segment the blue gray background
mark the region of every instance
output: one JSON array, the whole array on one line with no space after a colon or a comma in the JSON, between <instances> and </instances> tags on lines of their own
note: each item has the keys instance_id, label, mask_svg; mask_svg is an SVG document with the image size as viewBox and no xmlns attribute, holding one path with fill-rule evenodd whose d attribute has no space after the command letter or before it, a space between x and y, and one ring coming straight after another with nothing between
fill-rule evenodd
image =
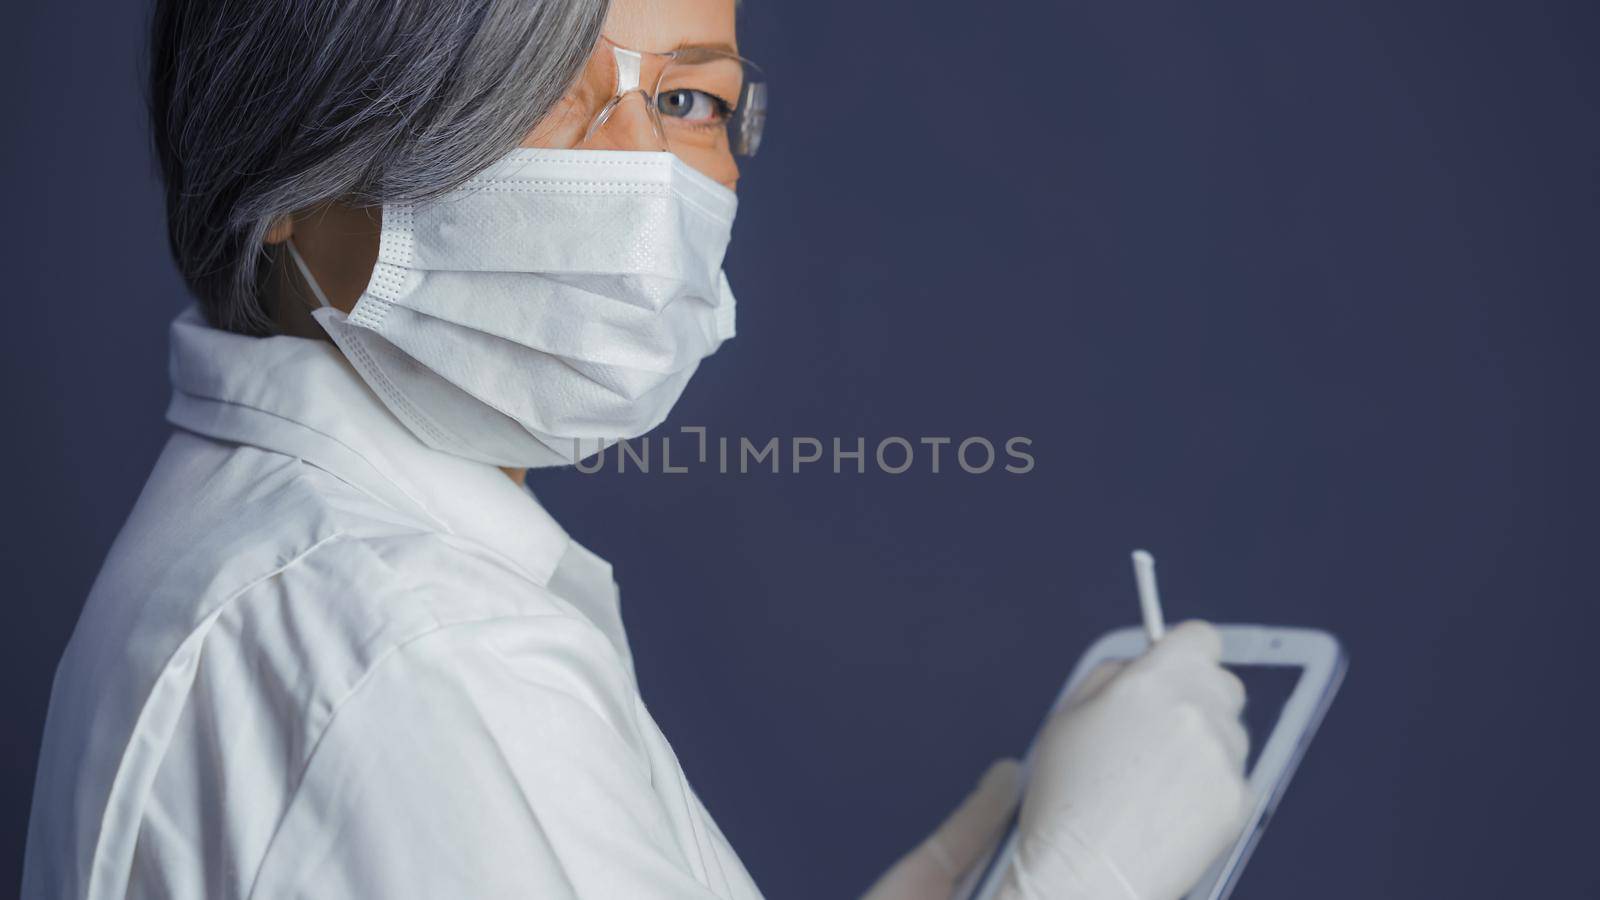
<instances>
[{"instance_id":1,"label":"blue gray background","mask_svg":"<svg viewBox=\"0 0 1600 900\"><path fill-rule=\"evenodd\" d=\"M769 143L747 174L729 272L741 300L739 337L704 366L670 423L731 435L1032 437L1032 473L780 476L537 474L534 487L575 536L615 562L647 700L706 802L771 897L848 896L928 831L994 756L1020 750L1071 663L1095 636L1136 617L1126 551L1141 544L1157 552L1170 616L1325 626L1346 639L1351 676L1237 893L1240 898L1595 896L1594 548L1597 249L1597 7L1590 2L1123 2L1019 4L810 1L748 4L745 45L775 80ZM16 884L31 783L53 667L92 579L164 439L166 323L185 301L168 259L140 103L141 2L16 4L4 14L6 316L3 570L8 615L0 673L8 697L0 777L0 884Z\"/></svg>"}]
</instances>

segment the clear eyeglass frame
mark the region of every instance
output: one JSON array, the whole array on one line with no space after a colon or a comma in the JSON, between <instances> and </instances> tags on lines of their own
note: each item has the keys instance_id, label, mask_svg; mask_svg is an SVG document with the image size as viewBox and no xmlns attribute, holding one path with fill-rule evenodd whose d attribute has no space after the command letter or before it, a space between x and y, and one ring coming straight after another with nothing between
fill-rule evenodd
<instances>
[{"instance_id":1,"label":"clear eyeglass frame","mask_svg":"<svg viewBox=\"0 0 1600 900\"><path fill-rule=\"evenodd\" d=\"M715 48L687 47L667 52L638 51L602 37L600 51L595 54L583 77L590 100L584 103L581 83L573 114L591 113L580 138L574 127L583 119L569 118L561 136L550 135L560 146L583 147L594 139L624 101L636 94L641 98L659 149L670 151L705 173L718 177L729 167L736 168L733 156L753 157L762 143L767 107L767 85L760 67L739 55ZM702 121L687 118L699 103L708 105L711 116ZM602 104L596 102L605 95L606 69L610 69L611 92ZM676 114L686 100L690 105L682 116Z\"/></svg>"}]
</instances>

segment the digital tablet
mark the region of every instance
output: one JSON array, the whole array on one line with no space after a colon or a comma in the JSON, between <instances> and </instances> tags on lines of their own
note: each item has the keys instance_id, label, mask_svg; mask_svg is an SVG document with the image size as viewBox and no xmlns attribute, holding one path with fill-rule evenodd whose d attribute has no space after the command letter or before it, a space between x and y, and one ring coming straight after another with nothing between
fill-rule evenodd
<instances>
[{"instance_id":1,"label":"digital tablet","mask_svg":"<svg viewBox=\"0 0 1600 900\"><path fill-rule=\"evenodd\" d=\"M1230 894L1337 690L1347 663L1340 644L1332 635L1319 630L1256 625L1216 625L1223 641L1223 664L1244 681L1247 698L1243 718L1252 742L1245 767L1254 805L1238 840L1216 861L1187 896L1185 900L1222 900ZM1129 659L1142 654L1149 644L1145 631L1137 626L1110 632L1097 641L1079 661L1055 701L1058 706L1094 668L1103 662ZM998 894L1016 839L1016 815L995 848L971 871L955 895L973 900L991 900Z\"/></svg>"}]
</instances>

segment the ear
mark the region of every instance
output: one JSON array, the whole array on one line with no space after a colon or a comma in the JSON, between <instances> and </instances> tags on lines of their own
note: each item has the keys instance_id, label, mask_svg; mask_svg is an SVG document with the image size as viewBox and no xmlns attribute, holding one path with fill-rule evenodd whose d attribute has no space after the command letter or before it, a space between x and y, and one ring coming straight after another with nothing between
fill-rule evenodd
<instances>
[{"instance_id":1,"label":"ear","mask_svg":"<svg viewBox=\"0 0 1600 900\"><path fill-rule=\"evenodd\" d=\"M292 217L285 215L274 221L264 239L264 243L271 245L281 244L293 236L294 226Z\"/></svg>"}]
</instances>

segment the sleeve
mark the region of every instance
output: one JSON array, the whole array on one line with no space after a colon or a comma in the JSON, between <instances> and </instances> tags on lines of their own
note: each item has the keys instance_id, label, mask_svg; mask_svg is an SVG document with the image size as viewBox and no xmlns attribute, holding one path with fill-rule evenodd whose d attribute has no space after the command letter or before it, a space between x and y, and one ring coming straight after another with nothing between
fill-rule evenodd
<instances>
[{"instance_id":1,"label":"sleeve","mask_svg":"<svg viewBox=\"0 0 1600 900\"><path fill-rule=\"evenodd\" d=\"M392 650L336 709L315 748L253 882L252 898L526 898L706 898L714 895L692 875L664 808L651 784L651 770L634 718L636 690L604 637L591 624L563 614L512 617L439 628Z\"/></svg>"}]
</instances>

